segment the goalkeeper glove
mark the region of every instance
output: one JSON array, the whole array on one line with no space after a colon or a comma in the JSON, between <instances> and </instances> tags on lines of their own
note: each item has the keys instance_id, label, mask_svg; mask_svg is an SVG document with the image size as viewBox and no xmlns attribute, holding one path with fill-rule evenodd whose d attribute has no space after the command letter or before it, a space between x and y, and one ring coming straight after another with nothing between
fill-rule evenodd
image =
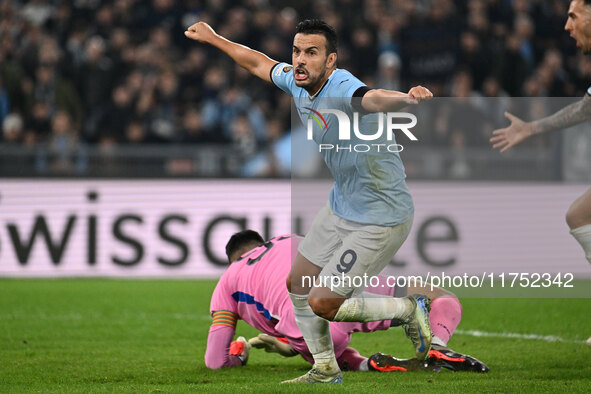
<instances>
[{"instance_id":1,"label":"goalkeeper glove","mask_svg":"<svg viewBox=\"0 0 591 394\"><path fill-rule=\"evenodd\" d=\"M287 357L291 357L297 355L298 353L292 346L285 342L284 342L277 338L263 333L262 333L255 337L248 340L249 344L256 348L265 349L266 352L277 353L283 356Z\"/></svg>"},{"instance_id":2,"label":"goalkeeper glove","mask_svg":"<svg viewBox=\"0 0 591 394\"><path fill-rule=\"evenodd\" d=\"M236 340L231 342L229 351L229 355L237 357L241 362L243 366L247 363L251 346L244 337L240 336Z\"/></svg>"}]
</instances>

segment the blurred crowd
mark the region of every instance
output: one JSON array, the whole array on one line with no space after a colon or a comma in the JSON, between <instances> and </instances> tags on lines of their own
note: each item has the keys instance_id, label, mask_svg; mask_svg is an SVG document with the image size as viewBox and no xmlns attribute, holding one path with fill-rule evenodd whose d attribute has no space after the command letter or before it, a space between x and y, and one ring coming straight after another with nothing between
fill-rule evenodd
<instances>
[{"instance_id":1,"label":"blurred crowd","mask_svg":"<svg viewBox=\"0 0 591 394\"><path fill-rule=\"evenodd\" d=\"M322 18L337 29L339 37L339 67L347 69L371 87L405 90L417 83L428 87L439 97L582 96L591 82L591 59L578 54L573 41L563 29L567 16L568 0L330 0L308 1L229 0L114 0L28 1L0 0L0 143L42 147L67 157L87 146L108 147L144 144L222 144L247 159L246 175L279 175L289 170L290 96L255 79L219 51L187 39L182 32L195 21L207 21L220 35L259 50L279 61L290 61L292 36L297 22L310 17ZM442 133L425 139L443 147L466 144L466 136ZM486 135L468 139L470 144L486 146Z\"/></svg>"}]
</instances>

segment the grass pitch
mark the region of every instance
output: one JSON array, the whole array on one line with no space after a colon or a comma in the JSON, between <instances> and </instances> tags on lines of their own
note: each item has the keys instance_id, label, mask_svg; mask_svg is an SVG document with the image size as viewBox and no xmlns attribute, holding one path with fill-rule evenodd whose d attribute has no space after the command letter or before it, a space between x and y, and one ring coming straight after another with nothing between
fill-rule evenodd
<instances>
[{"instance_id":1,"label":"grass pitch","mask_svg":"<svg viewBox=\"0 0 591 394\"><path fill-rule=\"evenodd\" d=\"M583 343L591 334L591 299L462 299L464 314L458 332L449 343L452 348L472 355L487 363L491 370L488 374L460 373L373 373L345 372L345 384L336 386L280 386L278 382L305 373L310 367L300 356L288 359L253 349L247 367L216 371L207 370L203 362L210 317L208 311L210 296L216 281L146 281L91 279L21 280L1 279L0 284L0 392L14 393L29 392L227 392L384 392L393 390L399 392L591 392L591 348ZM412 347L400 328L383 332L354 335L352 345L366 356L381 350L403 358L413 356ZM516 337L475 337L471 332L528 334L559 337L562 341ZM236 333L248 338L258 333L240 321Z\"/></svg>"}]
</instances>

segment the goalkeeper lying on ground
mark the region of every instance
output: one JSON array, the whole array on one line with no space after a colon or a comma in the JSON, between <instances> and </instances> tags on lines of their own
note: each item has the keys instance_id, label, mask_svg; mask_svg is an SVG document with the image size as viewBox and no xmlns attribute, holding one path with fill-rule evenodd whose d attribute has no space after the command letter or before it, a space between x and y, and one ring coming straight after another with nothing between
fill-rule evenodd
<instances>
[{"instance_id":1,"label":"goalkeeper lying on ground","mask_svg":"<svg viewBox=\"0 0 591 394\"><path fill-rule=\"evenodd\" d=\"M300 355L312 364L313 359L296 324L292 305L287 292L285 281L298 245L302 238L294 235L279 236L265 242L259 234L250 229L232 235L226 246L226 253L231 264L217 284L212 296L210 309L213 319L209 332L205 361L208 368L215 369L246 364L251 345L287 356ZM400 297L418 293L425 294L432 299L429 317L434 336L428 362L420 362L416 359L402 360L379 353L367 358L348 346L353 332L370 332L389 329L398 325L397 321L380 321L364 323L350 322L330 322L330 328L337 360L341 369L358 371L377 370L383 371L398 370L437 370L441 367L456 370L487 372L489 368L475 358L455 352L447 347L447 343L460 321L462 312L460 303L452 293L440 288L387 286L386 277L379 276L380 284L376 287L368 287L367 291L387 297ZM239 318L263 333L247 342L242 336L233 341L236 323Z\"/></svg>"}]
</instances>

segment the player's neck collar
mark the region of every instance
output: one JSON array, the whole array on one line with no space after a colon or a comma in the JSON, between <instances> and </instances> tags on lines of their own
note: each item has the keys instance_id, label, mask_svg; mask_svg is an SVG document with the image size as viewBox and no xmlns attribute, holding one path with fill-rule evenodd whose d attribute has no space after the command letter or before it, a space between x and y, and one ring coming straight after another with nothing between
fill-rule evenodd
<instances>
[{"instance_id":1,"label":"player's neck collar","mask_svg":"<svg viewBox=\"0 0 591 394\"><path fill-rule=\"evenodd\" d=\"M312 95L309 95L309 99L311 100L315 99L322 90L326 85L334 73L337 69L338 68L335 68L322 85L317 91L317 92Z\"/></svg>"}]
</instances>

